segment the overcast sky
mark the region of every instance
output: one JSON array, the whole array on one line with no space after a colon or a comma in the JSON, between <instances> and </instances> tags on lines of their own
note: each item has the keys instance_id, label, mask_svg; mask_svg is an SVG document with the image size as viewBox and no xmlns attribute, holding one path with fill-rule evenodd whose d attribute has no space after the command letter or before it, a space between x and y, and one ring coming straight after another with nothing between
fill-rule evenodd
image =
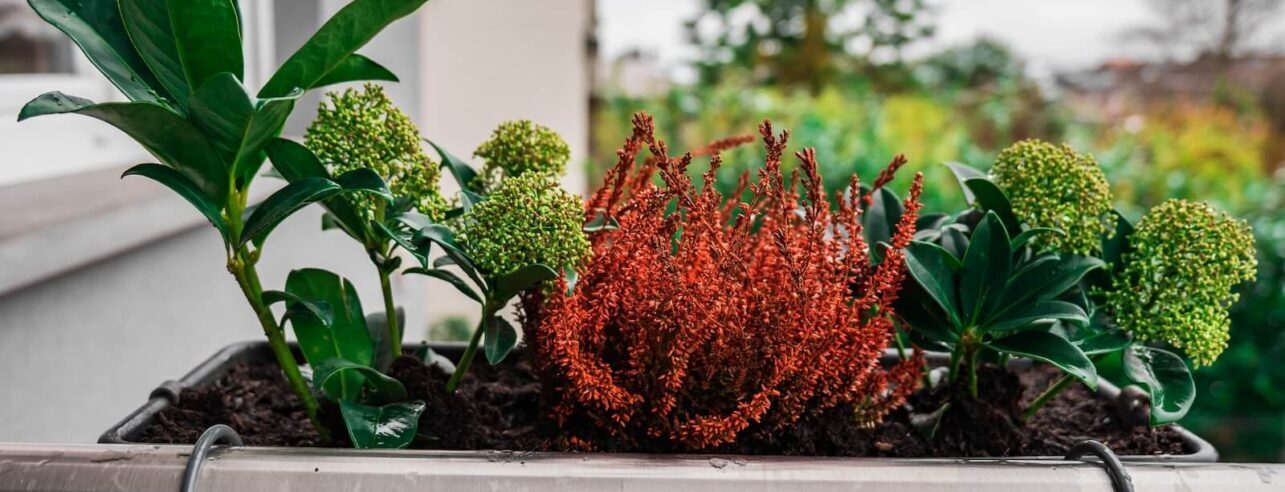
<instances>
[{"instance_id":1,"label":"overcast sky","mask_svg":"<svg viewBox=\"0 0 1285 492\"><path fill-rule=\"evenodd\" d=\"M925 46L930 48L963 43L984 35L1004 40L1039 69L1072 69L1094 65L1110 57L1138 53L1136 46L1133 52L1122 52L1121 31L1153 21L1153 15L1143 0L935 0L938 24L938 35ZM598 0L599 34L604 60L611 60L623 52L636 48L657 53L665 66L672 67L691 57L693 52L685 45L682 23L697 12L701 0ZM1272 22L1278 30L1285 25L1285 16Z\"/></svg>"}]
</instances>

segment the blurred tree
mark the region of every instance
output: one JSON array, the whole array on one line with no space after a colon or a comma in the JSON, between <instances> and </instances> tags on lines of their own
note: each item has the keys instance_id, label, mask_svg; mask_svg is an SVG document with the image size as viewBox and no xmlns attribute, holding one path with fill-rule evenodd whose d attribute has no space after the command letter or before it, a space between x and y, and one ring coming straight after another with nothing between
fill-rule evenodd
<instances>
[{"instance_id":1,"label":"blurred tree","mask_svg":"<svg viewBox=\"0 0 1285 492\"><path fill-rule=\"evenodd\" d=\"M704 11L687 22L689 41L701 51L701 57L695 64L703 82L713 84L727 77L730 72L744 71L752 82L806 88L816 95L826 84L856 65L900 64L903 49L914 42L933 35L933 26L927 19L930 10L925 0L704 0Z\"/></svg>"},{"instance_id":2,"label":"blurred tree","mask_svg":"<svg viewBox=\"0 0 1285 492\"><path fill-rule=\"evenodd\" d=\"M1153 44L1168 61L1176 61L1210 55L1223 63L1247 52L1254 46L1260 33L1285 2L1285 0L1148 0L1149 7L1160 19L1160 24L1137 27L1126 33L1127 36Z\"/></svg>"},{"instance_id":3,"label":"blurred tree","mask_svg":"<svg viewBox=\"0 0 1285 492\"><path fill-rule=\"evenodd\" d=\"M1025 64L1012 50L1008 45L996 39L983 36L967 44L950 47L928 57L918 64L915 69L915 76L923 86L941 88L975 88L1024 78Z\"/></svg>"}]
</instances>

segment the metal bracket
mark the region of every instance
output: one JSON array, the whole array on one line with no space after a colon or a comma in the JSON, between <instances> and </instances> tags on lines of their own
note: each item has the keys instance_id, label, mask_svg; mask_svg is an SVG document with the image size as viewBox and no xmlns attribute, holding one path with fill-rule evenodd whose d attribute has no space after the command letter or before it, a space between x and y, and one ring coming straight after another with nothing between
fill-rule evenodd
<instances>
[{"instance_id":1,"label":"metal bracket","mask_svg":"<svg viewBox=\"0 0 1285 492\"><path fill-rule=\"evenodd\" d=\"M1094 440L1085 440L1071 447L1065 457L1066 461L1086 461L1082 459L1085 455L1094 455L1100 459L1111 481L1114 492L1134 492L1134 488L1129 474L1119 459L1106 445Z\"/></svg>"},{"instance_id":2,"label":"metal bracket","mask_svg":"<svg viewBox=\"0 0 1285 492\"><path fill-rule=\"evenodd\" d=\"M173 380L167 380L152 391L149 395L149 399L162 398L167 400L172 404L178 403L183 387L181 382Z\"/></svg>"},{"instance_id":3,"label":"metal bracket","mask_svg":"<svg viewBox=\"0 0 1285 492\"><path fill-rule=\"evenodd\" d=\"M243 441L230 426L219 424L211 427L204 431L196 443L186 465L179 492L195 492L199 469L212 447L217 443L221 442L234 446L244 446Z\"/></svg>"}]
</instances>

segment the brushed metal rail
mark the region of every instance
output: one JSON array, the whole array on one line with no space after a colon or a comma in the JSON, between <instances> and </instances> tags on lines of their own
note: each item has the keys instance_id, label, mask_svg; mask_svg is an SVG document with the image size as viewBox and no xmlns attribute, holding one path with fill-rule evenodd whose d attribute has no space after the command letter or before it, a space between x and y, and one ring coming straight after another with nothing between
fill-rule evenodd
<instances>
[{"instance_id":1,"label":"brushed metal rail","mask_svg":"<svg viewBox=\"0 0 1285 492\"><path fill-rule=\"evenodd\" d=\"M222 447L211 453L200 472L201 489L206 491L291 490L315 492L361 490L557 490L584 491L733 490L737 492L838 490L939 491L955 490L1022 491L1111 491L1111 481L1098 463L1004 460L913 460L683 455L528 453L497 451L388 451L296 448ZM13 444L0 442L0 490L41 490L86 491L117 490L171 492L177 490L192 447L177 445ZM1285 489L1285 465L1156 463L1126 463L1136 491L1264 491Z\"/></svg>"}]
</instances>

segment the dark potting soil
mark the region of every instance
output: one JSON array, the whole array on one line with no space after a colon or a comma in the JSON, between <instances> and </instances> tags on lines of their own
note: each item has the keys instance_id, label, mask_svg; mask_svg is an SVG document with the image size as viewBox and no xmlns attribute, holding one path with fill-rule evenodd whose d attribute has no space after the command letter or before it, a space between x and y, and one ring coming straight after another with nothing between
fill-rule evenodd
<instances>
[{"instance_id":1,"label":"dark potting soil","mask_svg":"<svg viewBox=\"0 0 1285 492\"><path fill-rule=\"evenodd\" d=\"M853 425L851 409L840 408L808 418L765 437L747 437L730 446L705 451L718 453L835 456L931 457L1063 455L1070 446L1084 439L1097 439L1121 455L1187 454L1178 433L1170 427L1121 426L1111 404L1096 397L1081 385L1072 385L1027 422L1022 419L1020 410L1061 374L1045 366L1016 373L987 366L979 373L979 399L968 398L962 386L940 387L914 395L907 404L871 429ZM395 361L388 373L404 383L411 397L427 402L413 447L432 449L487 449L557 451L558 429L539 413L540 385L527 362L513 359L497 367L476 363L454 396L444 392L447 375L406 355ZM213 385L183 391L178 403L163 410L137 439L149 443L192 443L209 426L223 422L234 428L250 446L318 446L322 443L276 366L236 365ZM927 440L911 423L912 413L930 413L948 399L953 405L943 414L935 439ZM336 429L342 429L336 407L324 406L320 415ZM664 451L657 449L624 449L603 441L596 448L617 451ZM346 445L344 436L335 436L337 445Z\"/></svg>"}]
</instances>

